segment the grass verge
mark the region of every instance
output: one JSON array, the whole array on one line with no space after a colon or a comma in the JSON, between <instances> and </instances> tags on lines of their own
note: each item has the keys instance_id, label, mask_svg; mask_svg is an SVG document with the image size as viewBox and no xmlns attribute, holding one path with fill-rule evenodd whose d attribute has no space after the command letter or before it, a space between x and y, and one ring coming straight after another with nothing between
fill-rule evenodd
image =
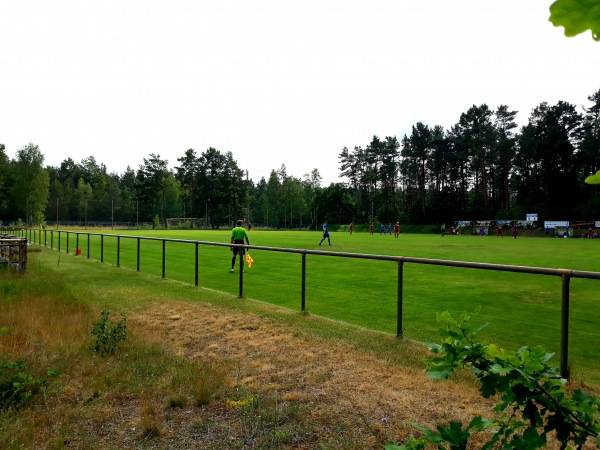
<instances>
[{"instance_id":1,"label":"grass verge","mask_svg":"<svg viewBox=\"0 0 600 450\"><path fill-rule=\"evenodd\" d=\"M5 405L1 411L0 448L60 449L65 448L266 448L378 448L386 442L387 435L372 431L365 437L357 437L355 432L348 432L347 420L332 407L329 414L319 413L318 423L313 418L312 403L295 393L295 381L282 382L283 390L273 390L252 382L252 376L243 372L236 358L220 355L208 345L191 357L166 345L163 336L142 320L128 319L127 338L114 355L104 356L90 350L94 341L91 331L104 311L128 317L141 317L154 305L177 308L180 302L191 304L202 303L223 312L230 311L240 317L256 317L290 333L300 346L309 339L337 346L345 352L362 351L391 364L420 370L425 352L422 346L342 323L297 313L265 303L242 301L228 295L88 261L50 251L31 255L28 273L19 277L7 272L0 273L0 357L2 363L21 363L16 369L3 369L2 376L9 378L18 373L36 384L40 390L19 405ZM314 377L317 384L326 383L333 375L319 369ZM174 309L167 319L175 321L178 312Z\"/></svg>"}]
</instances>

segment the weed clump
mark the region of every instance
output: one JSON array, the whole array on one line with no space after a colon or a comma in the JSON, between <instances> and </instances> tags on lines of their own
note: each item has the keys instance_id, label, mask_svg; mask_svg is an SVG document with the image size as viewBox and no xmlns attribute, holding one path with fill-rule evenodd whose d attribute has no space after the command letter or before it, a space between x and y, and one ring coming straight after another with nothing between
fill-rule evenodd
<instances>
[{"instance_id":1,"label":"weed clump","mask_svg":"<svg viewBox=\"0 0 600 450\"><path fill-rule=\"evenodd\" d=\"M0 410L16 410L30 403L33 398L40 392L43 387L47 385L49 381L45 379L37 379L25 370L25 361L21 361L15 362L9 361L0 364ZM53 371L48 370L46 375L51 376L59 375Z\"/></svg>"},{"instance_id":2,"label":"weed clump","mask_svg":"<svg viewBox=\"0 0 600 450\"><path fill-rule=\"evenodd\" d=\"M96 343L89 349L103 356L107 356L115 354L122 342L127 339L127 327L126 318L123 314L118 322L113 322L110 318L110 311L102 311L100 321L94 324L91 332L96 338Z\"/></svg>"}]
</instances>

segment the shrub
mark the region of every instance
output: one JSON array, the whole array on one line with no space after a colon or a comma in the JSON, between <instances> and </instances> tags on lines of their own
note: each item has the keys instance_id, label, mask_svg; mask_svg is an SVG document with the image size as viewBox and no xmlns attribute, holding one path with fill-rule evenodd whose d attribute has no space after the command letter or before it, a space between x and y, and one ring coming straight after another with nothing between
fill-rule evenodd
<instances>
[{"instance_id":1,"label":"shrub","mask_svg":"<svg viewBox=\"0 0 600 450\"><path fill-rule=\"evenodd\" d=\"M486 398L498 395L501 399L494 409L498 416L490 421L477 416L464 428L461 422L453 421L447 426L438 425L436 430L415 426L424 433L420 439L412 438L403 446L388 445L385 450L422 449L434 443L438 448L465 449L473 432L491 431L490 438L482 449L497 448L534 449L545 447L548 434L553 434L565 449L571 443L582 449L587 440L595 440L596 446L600 446L600 398L576 388L570 396L565 388L566 380L562 379L555 368L547 363L554 354L548 353L541 347L523 347L515 352L503 349L495 345L478 342L475 335L488 324L475 327L469 322L470 317L466 312L456 318L447 312L438 314L437 320L446 327L440 331L444 338L441 344L431 344L429 348L437 357L429 361L428 376L434 379L446 379L456 369L467 368L479 378L481 395Z\"/></svg>"},{"instance_id":2,"label":"shrub","mask_svg":"<svg viewBox=\"0 0 600 450\"><path fill-rule=\"evenodd\" d=\"M153 228L156 229L162 229L162 223L160 217L157 215L155 215L153 219Z\"/></svg>"},{"instance_id":3,"label":"shrub","mask_svg":"<svg viewBox=\"0 0 600 450\"><path fill-rule=\"evenodd\" d=\"M96 338L96 342L94 346L90 347L91 350L97 352L103 356L115 354L121 343L127 339L127 330L126 317L122 316L118 322L112 322L109 317L111 312L107 311L102 311L101 316L101 320L94 325L91 332Z\"/></svg>"},{"instance_id":4,"label":"shrub","mask_svg":"<svg viewBox=\"0 0 600 450\"><path fill-rule=\"evenodd\" d=\"M39 393L43 386L48 385L48 380L35 379L33 376L25 371L25 361L11 362L10 361L0 364L0 410L19 409L27 404ZM59 375L51 370L47 370L47 376L55 376Z\"/></svg>"}]
</instances>

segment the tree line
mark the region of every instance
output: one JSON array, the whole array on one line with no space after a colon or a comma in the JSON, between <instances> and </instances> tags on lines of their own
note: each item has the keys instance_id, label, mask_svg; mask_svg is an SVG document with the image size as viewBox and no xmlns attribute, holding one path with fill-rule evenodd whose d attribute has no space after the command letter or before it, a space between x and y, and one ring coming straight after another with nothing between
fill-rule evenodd
<instances>
[{"instance_id":1,"label":"tree line","mask_svg":"<svg viewBox=\"0 0 600 450\"><path fill-rule=\"evenodd\" d=\"M427 224L474 219L523 219L527 213L538 213L542 220L597 220L600 203L598 187L584 184L584 179L600 169L600 94L599 90L587 98L589 104L580 108L562 100L553 105L543 102L532 110L526 125L517 130L516 117L518 113L504 104L492 110L487 104L471 106L450 129L418 122L399 141L394 135L382 138L375 135L366 147L343 148L338 157L341 182L322 187L322 179L317 168L300 178L288 174L285 165L271 171L269 178L254 182L237 163L231 152L223 152L211 147L199 154L188 148L171 170L168 161L151 152L135 172L130 166L123 174L108 173L105 165L91 156L78 163L67 157L58 167L45 166L43 152L33 142L18 150L13 160L7 156L5 146L0 143L0 221L41 224L47 221L60 222L164 223L165 218L204 218L213 226L231 225L240 217L254 224L278 228L317 226L324 220L335 223L399 222L413 224Z\"/></svg>"},{"instance_id":2,"label":"tree line","mask_svg":"<svg viewBox=\"0 0 600 450\"><path fill-rule=\"evenodd\" d=\"M412 126L412 132L399 141L394 137L379 138L375 136L366 148L343 149L339 156L341 174L350 180L348 187L364 219L370 215L386 222L396 220L406 223L437 223L454 220L503 219L524 219L527 213L538 213L542 220L600 219L600 200L597 187L584 184L585 178L600 169L600 90L588 97L589 104L580 113L574 105L561 100L554 105L543 102L533 109L526 124L517 131L516 117L518 112L503 104L493 110L485 104L471 106L448 131L438 125L430 126L420 122Z\"/></svg>"}]
</instances>

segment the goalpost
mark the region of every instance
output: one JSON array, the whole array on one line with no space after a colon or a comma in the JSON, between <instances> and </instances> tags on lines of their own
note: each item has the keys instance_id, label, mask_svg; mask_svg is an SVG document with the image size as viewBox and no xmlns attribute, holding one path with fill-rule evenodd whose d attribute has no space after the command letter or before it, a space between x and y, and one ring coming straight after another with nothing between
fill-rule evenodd
<instances>
[{"instance_id":1,"label":"goalpost","mask_svg":"<svg viewBox=\"0 0 600 450\"><path fill-rule=\"evenodd\" d=\"M490 221L478 221L472 225L472 236L482 236L482 228L483 230L483 236L491 236L496 234L496 227L490 226Z\"/></svg>"},{"instance_id":2,"label":"goalpost","mask_svg":"<svg viewBox=\"0 0 600 450\"><path fill-rule=\"evenodd\" d=\"M193 229L208 228L209 226L208 220L205 218L166 218L165 220L167 229Z\"/></svg>"},{"instance_id":3,"label":"goalpost","mask_svg":"<svg viewBox=\"0 0 600 450\"><path fill-rule=\"evenodd\" d=\"M479 225L475 225L473 226L472 227L472 235L475 236L482 236L481 231L482 227L484 232L483 236L488 236L495 235L496 233L496 227L485 226Z\"/></svg>"}]
</instances>

